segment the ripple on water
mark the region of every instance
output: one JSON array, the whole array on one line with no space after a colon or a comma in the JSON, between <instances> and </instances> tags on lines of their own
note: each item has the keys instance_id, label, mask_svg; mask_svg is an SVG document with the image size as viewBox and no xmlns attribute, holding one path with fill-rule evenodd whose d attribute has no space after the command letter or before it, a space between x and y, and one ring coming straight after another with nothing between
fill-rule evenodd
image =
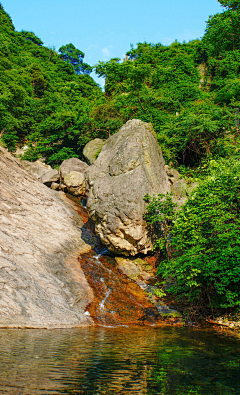
<instances>
[{"instance_id":1,"label":"ripple on water","mask_svg":"<svg viewBox=\"0 0 240 395\"><path fill-rule=\"evenodd\" d=\"M162 394L184 395L189 394L225 394L240 394L239 376L240 372L240 338L208 330L194 330L168 327L155 329L151 328L86 328L75 330L0 330L0 394L16 395L59 394L145 394L149 395Z\"/></svg>"}]
</instances>

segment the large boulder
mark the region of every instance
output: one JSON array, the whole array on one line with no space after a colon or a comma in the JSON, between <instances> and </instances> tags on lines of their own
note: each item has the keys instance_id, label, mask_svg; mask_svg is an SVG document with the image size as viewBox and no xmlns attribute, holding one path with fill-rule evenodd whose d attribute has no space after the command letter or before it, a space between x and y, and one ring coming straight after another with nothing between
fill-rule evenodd
<instances>
[{"instance_id":1,"label":"large boulder","mask_svg":"<svg viewBox=\"0 0 240 395\"><path fill-rule=\"evenodd\" d=\"M88 182L90 190L87 204L87 208L90 216L95 221L95 231L110 250L127 255L135 255L139 253L146 253L153 247L143 217L146 205L143 199L146 194L150 195L170 192L170 186L166 172L164 160L153 129L151 124L144 123L139 120L130 120L117 133L108 139L95 163L84 173Z\"/></svg>"},{"instance_id":2,"label":"large boulder","mask_svg":"<svg viewBox=\"0 0 240 395\"><path fill-rule=\"evenodd\" d=\"M61 165L59 169L60 178L61 182L63 181L65 176L71 172L74 171L81 173L83 173L87 170L89 166L84 162L77 158L69 158L71 159L64 160Z\"/></svg>"},{"instance_id":3,"label":"large boulder","mask_svg":"<svg viewBox=\"0 0 240 395\"><path fill-rule=\"evenodd\" d=\"M106 141L99 138L96 138L96 139L89 141L85 146L83 150L83 154L90 164L92 164L96 161L97 157L101 151L103 145L104 145L105 142Z\"/></svg>"},{"instance_id":4,"label":"large boulder","mask_svg":"<svg viewBox=\"0 0 240 395\"><path fill-rule=\"evenodd\" d=\"M66 328L93 324L92 320L88 315L84 314L88 305L93 299L93 293L81 269L78 259L79 253L90 251L91 247L82 240L82 232L83 222L67 203L60 199L66 199L65 194L55 192L39 182L24 168L20 162L0 147L0 299L0 327L33 328Z\"/></svg>"}]
</instances>

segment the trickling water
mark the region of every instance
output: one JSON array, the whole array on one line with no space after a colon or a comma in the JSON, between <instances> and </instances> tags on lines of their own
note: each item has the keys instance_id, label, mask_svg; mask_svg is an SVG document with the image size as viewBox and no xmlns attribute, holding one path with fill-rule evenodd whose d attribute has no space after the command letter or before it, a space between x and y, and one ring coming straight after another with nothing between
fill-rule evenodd
<instances>
[{"instance_id":1,"label":"trickling water","mask_svg":"<svg viewBox=\"0 0 240 395\"><path fill-rule=\"evenodd\" d=\"M94 299L87 309L96 324L108 326L133 325L154 325L162 324L160 315L158 310L149 300L144 287L141 288L136 282L125 275L118 269L117 263L107 249L94 234L94 224L88 217L87 211L80 205L78 200L72 197L74 208L82 218L84 225L82 229L83 238L89 245L94 245L94 249L90 253L79 256L80 265L94 293ZM179 322L179 319L173 319L174 322ZM100 280L103 278L104 282Z\"/></svg>"},{"instance_id":2,"label":"trickling water","mask_svg":"<svg viewBox=\"0 0 240 395\"><path fill-rule=\"evenodd\" d=\"M111 291L112 290L108 289L107 293L104 299L103 300L100 304L100 310L104 310L104 306L107 299Z\"/></svg>"},{"instance_id":3,"label":"trickling water","mask_svg":"<svg viewBox=\"0 0 240 395\"><path fill-rule=\"evenodd\" d=\"M91 316L98 325L109 325L113 326L124 325L144 325L161 324L161 318L156 308L149 302L145 292L132 280L125 276L118 270L116 262L113 258L106 256L97 256L92 253L81 255L79 258L80 264L88 281L94 292L94 301L88 306L88 310Z\"/></svg>"}]
</instances>

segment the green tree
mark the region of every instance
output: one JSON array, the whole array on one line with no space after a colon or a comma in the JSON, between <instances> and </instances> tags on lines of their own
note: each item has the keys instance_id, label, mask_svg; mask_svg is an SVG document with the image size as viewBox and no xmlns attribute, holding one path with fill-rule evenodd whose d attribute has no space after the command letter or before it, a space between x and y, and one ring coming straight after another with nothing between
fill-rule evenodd
<instances>
[{"instance_id":1,"label":"green tree","mask_svg":"<svg viewBox=\"0 0 240 395\"><path fill-rule=\"evenodd\" d=\"M229 51L240 50L240 2L237 0L220 0L221 5L227 9L223 13L219 13L209 18L207 23L206 32L203 40L205 45L206 50L210 56L223 56L224 52Z\"/></svg>"},{"instance_id":2,"label":"green tree","mask_svg":"<svg viewBox=\"0 0 240 395\"><path fill-rule=\"evenodd\" d=\"M70 43L59 48L60 56L60 58L69 63L73 65L76 74L90 74L92 70L92 68L87 64L83 62L84 57L84 53L78 49L71 43Z\"/></svg>"},{"instance_id":3,"label":"green tree","mask_svg":"<svg viewBox=\"0 0 240 395\"><path fill-rule=\"evenodd\" d=\"M33 32L31 32L23 30L19 33L27 40L29 40L36 44L36 45L41 46L43 45L43 43L41 39L36 36Z\"/></svg>"}]
</instances>

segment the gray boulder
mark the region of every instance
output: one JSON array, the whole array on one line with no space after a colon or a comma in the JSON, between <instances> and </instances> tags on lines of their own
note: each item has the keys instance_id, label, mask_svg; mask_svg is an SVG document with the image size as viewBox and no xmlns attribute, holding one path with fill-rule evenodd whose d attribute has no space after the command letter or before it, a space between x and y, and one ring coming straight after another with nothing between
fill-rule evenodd
<instances>
[{"instance_id":1,"label":"gray boulder","mask_svg":"<svg viewBox=\"0 0 240 395\"><path fill-rule=\"evenodd\" d=\"M164 160L152 126L139 120L130 120L117 133L109 138L104 145L100 154L95 163L86 171L85 176L89 185L89 194L87 206L90 217L95 221L95 231L110 250L127 255L135 255L139 253L146 253L153 247L143 217L146 205L143 199L146 194L150 195L170 192L170 185L166 173Z\"/></svg>"},{"instance_id":2,"label":"gray boulder","mask_svg":"<svg viewBox=\"0 0 240 395\"><path fill-rule=\"evenodd\" d=\"M62 162L62 163L59 169L60 178L61 182L62 182L65 176L71 172L74 171L81 173L84 173L87 169L89 166L84 162L77 158L71 158Z\"/></svg>"},{"instance_id":3,"label":"gray boulder","mask_svg":"<svg viewBox=\"0 0 240 395\"><path fill-rule=\"evenodd\" d=\"M92 164L96 161L97 157L101 150L103 145L104 145L105 142L106 141L99 138L95 138L97 139L92 140L86 144L83 150L83 154L90 164Z\"/></svg>"},{"instance_id":4,"label":"gray boulder","mask_svg":"<svg viewBox=\"0 0 240 395\"><path fill-rule=\"evenodd\" d=\"M48 186L52 186L51 185L53 182L55 183L58 182L60 177L58 171L54 169L50 169L52 170L49 170L41 176L40 180L39 181Z\"/></svg>"},{"instance_id":5,"label":"gray boulder","mask_svg":"<svg viewBox=\"0 0 240 395\"><path fill-rule=\"evenodd\" d=\"M69 192L73 194L75 196L83 196L85 193L85 178L83 173L76 172L75 170L64 176L64 183L66 186Z\"/></svg>"}]
</instances>

